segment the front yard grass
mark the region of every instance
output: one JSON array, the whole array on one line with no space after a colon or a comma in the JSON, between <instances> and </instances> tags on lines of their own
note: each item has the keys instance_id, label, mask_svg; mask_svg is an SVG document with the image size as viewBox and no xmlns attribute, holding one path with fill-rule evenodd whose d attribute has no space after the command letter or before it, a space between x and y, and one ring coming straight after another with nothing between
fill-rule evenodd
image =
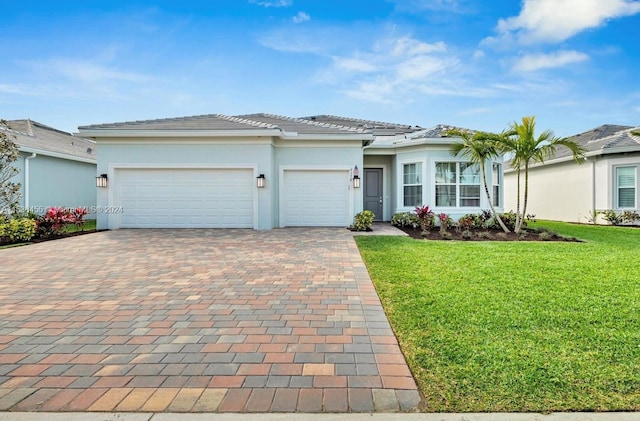
<instances>
[{"instance_id":1,"label":"front yard grass","mask_svg":"<svg viewBox=\"0 0 640 421\"><path fill-rule=\"evenodd\" d=\"M564 235L581 238L585 243L549 242L459 242L421 241L401 237L361 236L356 241L413 373L424 396L426 411L476 412L491 411L601 411L640 410L640 229L578 225L550 222L536 223Z\"/></svg>"}]
</instances>

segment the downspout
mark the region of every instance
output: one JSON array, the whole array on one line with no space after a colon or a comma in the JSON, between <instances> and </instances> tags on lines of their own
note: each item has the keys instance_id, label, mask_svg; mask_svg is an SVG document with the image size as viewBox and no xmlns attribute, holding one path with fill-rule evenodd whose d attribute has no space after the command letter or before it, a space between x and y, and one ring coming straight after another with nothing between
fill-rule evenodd
<instances>
[{"instance_id":1,"label":"downspout","mask_svg":"<svg viewBox=\"0 0 640 421\"><path fill-rule=\"evenodd\" d=\"M596 219L593 224L597 224L596 207L596 158L594 155L593 159L591 167L592 167L592 215L594 215L594 219Z\"/></svg>"},{"instance_id":2,"label":"downspout","mask_svg":"<svg viewBox=\"0 0 640 421\"><path fill-rule=\"evenodd\" d=\"M24 179L24 193L25 191L24 200L24 206L25 210L28 210L30 206L30 197L29 193L30 187L30 160L36 158L37 155L34 151L31 156L25 157L24 164L24 172L25 170Z\"/></svg>"}]
</instances>

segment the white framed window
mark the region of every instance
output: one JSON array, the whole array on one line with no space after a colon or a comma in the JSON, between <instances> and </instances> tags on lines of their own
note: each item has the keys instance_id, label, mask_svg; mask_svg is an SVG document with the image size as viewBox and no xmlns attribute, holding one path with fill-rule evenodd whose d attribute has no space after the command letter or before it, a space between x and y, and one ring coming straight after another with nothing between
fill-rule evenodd
<instances>
[{"instance_id":1,"label":"white framed window","mask_svg":"<svg viewBox=\"0 0 640 421\"><path fill-rule=\"evenodd\" d=\"M407 163L402 165L403 185L403 206L408 207L412 207L421 206L423 201L422 196L423 185L422 162L416 162L412 163Z\"/></svg>"},{"instance_id":2,"label":"white framed window","mask_svg":"<svg viewBox=\"0 0 640 421\"><path fill-rule=\"evenodd\" d=\"M501 201L500 193L501 189L502 179L502 165L499 163L493 163L492 168L492 202L494 207L500 207Z\"/></svg>"},{"instance_id":3,"label":"white framed window","mask_svg":"<svg viewBox=\"0 0 640 421\"><path fill-rule=\"evenodd\" d=\"M436 162L435 189L435 205L439 207L480 207L480 165L468 162Z\"/></svg>"},{"instance_id":4,"label":"white framed window","mask_svg":"<svg viewBox=\"0 0 640 421\"><path fill-rule=\"evenodd\" d=\"M630 208L635 209L637 206L637 166L619 166L615 168L617 208L621 209Z\"/></svg>"}]
</instances>

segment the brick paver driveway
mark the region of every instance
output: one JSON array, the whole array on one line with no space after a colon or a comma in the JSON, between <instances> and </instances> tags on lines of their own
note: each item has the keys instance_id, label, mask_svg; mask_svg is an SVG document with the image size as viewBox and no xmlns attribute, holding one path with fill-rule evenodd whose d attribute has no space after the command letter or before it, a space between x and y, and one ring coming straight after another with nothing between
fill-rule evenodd
<instances>
[{"instance_id":1,"label":"brick paver driveway","mask_svg":"<svg viewBox=\"0 0 640 421\"><path fill-rule=\"evenodd\" d=\"M0 251L0 410L23 411L281 412L342 412L412 410L418 403L419 395L350 232L337 229L289 229L260 232L245 230L124 230L98 233Z\"/></svg>"}]
</instances>

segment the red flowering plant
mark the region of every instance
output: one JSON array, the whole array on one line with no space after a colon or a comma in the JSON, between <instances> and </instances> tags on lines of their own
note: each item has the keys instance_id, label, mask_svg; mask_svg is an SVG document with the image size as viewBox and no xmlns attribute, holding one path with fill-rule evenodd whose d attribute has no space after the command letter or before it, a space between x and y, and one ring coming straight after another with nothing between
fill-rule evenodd
<instances>
[{"instance_id":1,"label":"red flowering plant","mask_svg":"<svg viewBox=\"0 0 640 421\"><path fill-rule=\"evenodd\" d=\"M76 207L72 212L73 218L73 222L79 230L83 231L84 229L83 228L84 224L83 217L88 214L88 210L86 208L82 207Z\"/></svg>"},{"instance_id":2,"label":"red flowering plant","mask_svg":"<svg viewBox=\"0 0 640 421\"><path fill-rule=\"evenodd\" d=\"M42 238L47 238L59 234L69 223L75 223L76 219L74 212L62 207L49 207L44 215L40 216L37 221L36 236Z\"/></svg>"},{"instance_id":3,"label":"red flowering plant","mask_svg":"<svg viewBox=\"0 0 640 421\"><path fill-rule=\"evenodd\" d=\"M427 205L421 207L419 206L415 208L415 212L420 222L421 227L423 233L429 232L435 224L435 214L431 208Z\"/></svg>"},{"instance_id":4,"label":"red flowering plant","mask_svg":"<svg viewBox=\"0 0 640 421\"><path fill-rule=\"evenodd\" d=\"M448 227L453 225L453 221L451 217L445 213L441 213L437 215L440 222L440 232L446 232Z\"/></svg>"}]
</instances>

